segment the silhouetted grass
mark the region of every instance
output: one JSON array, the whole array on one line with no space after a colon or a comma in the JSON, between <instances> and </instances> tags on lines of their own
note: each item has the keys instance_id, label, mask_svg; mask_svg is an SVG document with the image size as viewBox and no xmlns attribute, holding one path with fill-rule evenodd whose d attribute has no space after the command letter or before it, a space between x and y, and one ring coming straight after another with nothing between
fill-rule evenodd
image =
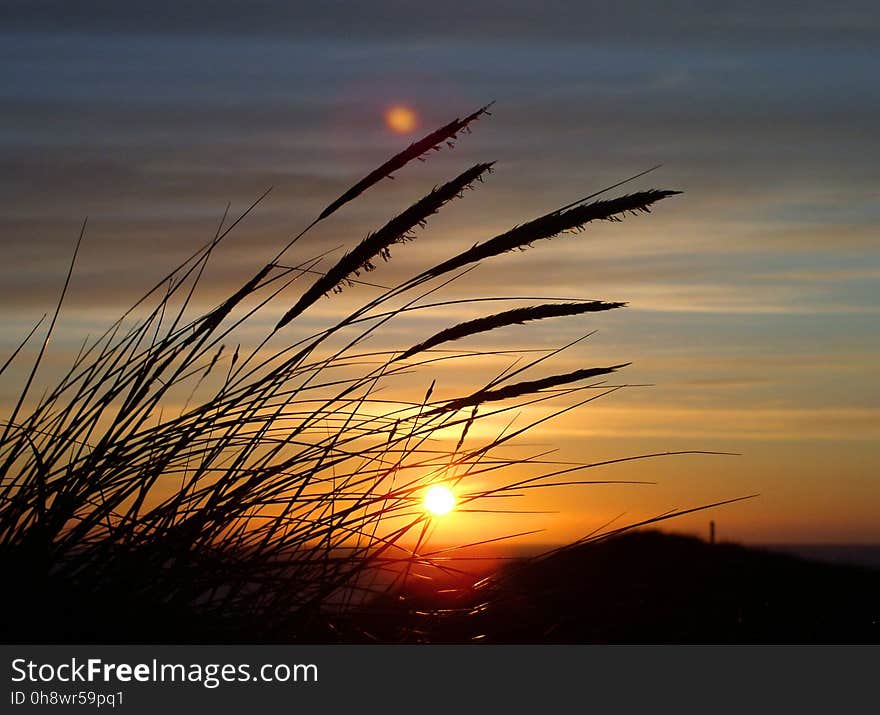
<instances>
[{"instance_id":1,"label":"silhouetted grass","mask_svg":"<svg viewBox=\"0 0 880 715\"><path fill-rule=\"evenodd\" d=\"M473 423L529 405L570 397L574 404L552 410L558 415L621 388L595 381L624 366L591 367L514 382L523 371L545 367L560 350L546 351L456 398L433 399L433 382L422 399L389 399L380 390L394 379L441 363L462 364L500 352L431 350L437 346L509 325L620 308L624 304L568 299L562 304L540 303L476 318L389 351L363 351L360 344L400 317L469 302L473 308L501 297L424 302L478 262L602 220L620 220L678 192L650 191L563 207L459 253L372 297L318 331L303 329L301 319L322 295L336 291L389 255L392 246L409 240L426 219L485 176L493 164L479 163L410 206L365 238L326 272L318 270L322 255L282 264L280 259L310 230L386 177L468 129L485 108L427 135L352 186L237 290L205 311L195 310L204 272L217 248L266 195L230 223L225 216L212 239L172 271L97 339L86 340L67 372L36 399L32 392L74 268L75 255L51 324L0 438L0 549L5 587L0 608L8 640L181 641L333 640L337 624L371 608L425 566L453 575L456 560L423 549L432 521L419 504L426 485L444 481L456 486L462 508L501 510L496 501L538 486L592 482L576 477L594 463L548 470L542 455L511 457L501 448L548 417L484 440L471 438ZM256 346L235 343L237 329L261 325L264 315L277 322ZM452 429L460 436L452 449L438 436ZM478 476L496 479L493 487L471 487ZM285 296L309 280L292 307ZM0 369L0 375L22 354L20 347ZM543 471L523 480L523 466Z\"/></svg>"}]
</instances>

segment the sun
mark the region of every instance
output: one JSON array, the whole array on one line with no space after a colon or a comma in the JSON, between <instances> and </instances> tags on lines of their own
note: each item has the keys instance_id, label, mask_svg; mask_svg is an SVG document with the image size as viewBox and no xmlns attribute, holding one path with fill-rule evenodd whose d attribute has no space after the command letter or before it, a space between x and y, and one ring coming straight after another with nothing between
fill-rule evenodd
<instances>
[{"instance_id":1,"label":"sun","mask_svg":"<svg viewBox=\"0 0 880 715\"><path fill-rule=\"evenodd\" d=\"M387 126L396 133L403 134L409 133L415 129L417 125L417 117L414 111L408 107L403 105L395 105L388 108L384 115Z\"/></svg>"},{"instance_id":2,"label":"sun","mask_svg":"<svg viewBox=\"0 0 880 715\"><path fill-rule=\"evenodd\" d=\"M456 502L455 495L449 487L440 484L436 484L429 487L425 493L423 502L425 510L435 516L442 516L449 513L454 507Z\"/></svg>"}]
</instances>

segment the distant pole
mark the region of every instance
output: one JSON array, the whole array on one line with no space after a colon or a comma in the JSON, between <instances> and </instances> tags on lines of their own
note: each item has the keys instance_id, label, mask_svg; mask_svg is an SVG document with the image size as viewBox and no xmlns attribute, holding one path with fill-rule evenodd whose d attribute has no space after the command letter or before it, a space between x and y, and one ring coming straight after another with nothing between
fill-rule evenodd
<instances>
[{"instance_id":1,"label":"distant pole","mask_svg":"<svg viewBox=\"0 0 880 715\"><path fill-rule=\"evenodd\" d=\"M710 520L709 538L710 544L715 544L715 524L714 520Z\"/></svg>"}]
</instances>

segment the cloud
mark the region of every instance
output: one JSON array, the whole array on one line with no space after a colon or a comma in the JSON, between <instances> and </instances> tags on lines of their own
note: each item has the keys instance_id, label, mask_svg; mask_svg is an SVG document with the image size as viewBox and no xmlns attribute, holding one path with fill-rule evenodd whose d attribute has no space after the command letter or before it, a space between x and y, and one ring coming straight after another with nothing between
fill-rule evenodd
<instances>
[{"instance_id":1,"label":"cloud","mask_svg":"<svg viewBox=\"0 0 880 715\"><path fill-rule=\"evenodd\" d=\"M329 0L319 4L280 4L263 0L210 0L194 5L159 0L121 3L105 0L70 3L60 0L15 0L6 3L7 23L14 30L59 30L136 35L159 34L224 37L244 35L267 38L295 39L326 37L380 41L423 41L456 37L485 43L497 39L543 40L553 42L572 40L608 42L610 27L615 37L652 44L675 45L685 41L716 45L732 42L816 45L846 41L848 45L868 43L879 27L873 3L853 1L833 6L813 0L799 3L795 13L790 6L739 0L719 8L690 0L675 0L659 5L641 0L605 1L579 4L550 0L538 7L527 0L500 3L496 0L418 7L402 0L390 0L368 5Z\"/></svg>"},{"instance_id":2,"label":"cloud","mask_svg":"<svg viewBox=\"0 0 880 715\"><path fill-rule=\"evenodd\" d=\"M623 190L660 187L686 190L648 215L543 242L524 253L500 257L449 287L454 297L487 295L572 297L630 301L628 309L588 320L556 321L474 338L461 347L553 348L599 327L600 334L559 357L558 369L636 360L621 379L656 384L647 395L628 393L590 413L600 421L566 422L555 437L579 445L595 434L612 441L622 432L637 439L771 442L779 448L756 480L774 477L775 464L796 475L799 457L789 443L821 442L843 459L856 441L877 439L876 389L878 242L876 126L880 125L879 15L873 2L773 4L754 0L727 3L569 2L374 3L166 2L8 0L0 35L0 311L6 328L0 336L7 355L57 296L80 223L88 214L89 228L41 382L67 363L85 333L95 334L171 268L212 236L228 201L235 216L270 185L273 194L218 250L193 305L198 309L221 301L336 196L410 140L389 134L380 119L388 103L407 101L418 113L425 131L496 98L496 114L458 144L382 183L308 234L286 258L289 264L330 250L319 269L438 183L478 161L498 159L497 171L484 186L448 207L368 278L388 286L437 260L657 163L664 166ZM514 304L454 305L392 321L365 349L405 345L446 325ZM474 384L512 363L511 356L436 366L393 387L420 395L434 376L440 392ZM376 290L360 285L320 303L279 340L315 330ZM236 340L257 341L309 280L303 278ZM834 484L854 484L858 474L847 466Z\"/></svg>"},{"instance_id":3,"label":"cloud","mask_svg":"<svg viewBox=\"0 0 880 715\"><path fill-rule=\"evenodd\" d=\"M724 444L735 444L741 441L871 441L880 438L880 409L841 406L812 409L794 408L784 409L764 407L754 404L740 409L728 409L721 407L679 407L641 403L619 407L613 406L614 398L592 404L575 418L561 418L554 421L550 434L559 439L609 437L636 440L651 438L682 440L723 440ZM524 420L538 411L525 409Z\"/></svg>"}]
</instances>

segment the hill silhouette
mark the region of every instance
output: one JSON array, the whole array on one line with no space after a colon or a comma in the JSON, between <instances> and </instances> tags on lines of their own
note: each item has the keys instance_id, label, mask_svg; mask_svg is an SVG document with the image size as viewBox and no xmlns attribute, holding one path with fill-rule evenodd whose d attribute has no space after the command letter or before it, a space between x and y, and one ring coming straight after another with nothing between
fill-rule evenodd
<instances>
[{"instance_id":1,"label":"hill silhouette","mask_svg":"<svg viewBox=\"0 0 880 715\"><path fill-rule=\"evenodd\" d=\"M461 593L456 600L438 598L424 589L407 595L410 601L435 616L432 628L424 628L430 641L457 642L476 638L485 642L514 643L556 642L564 643L880 643L880 570L812 561L789 555L727 543L711 544L695 538L656 531L636 531L598 542L560 551L550 556L521 562L506 568L484 588ZM454 610L460 617L440 617Z\"/></svg>"}]
</instances>

